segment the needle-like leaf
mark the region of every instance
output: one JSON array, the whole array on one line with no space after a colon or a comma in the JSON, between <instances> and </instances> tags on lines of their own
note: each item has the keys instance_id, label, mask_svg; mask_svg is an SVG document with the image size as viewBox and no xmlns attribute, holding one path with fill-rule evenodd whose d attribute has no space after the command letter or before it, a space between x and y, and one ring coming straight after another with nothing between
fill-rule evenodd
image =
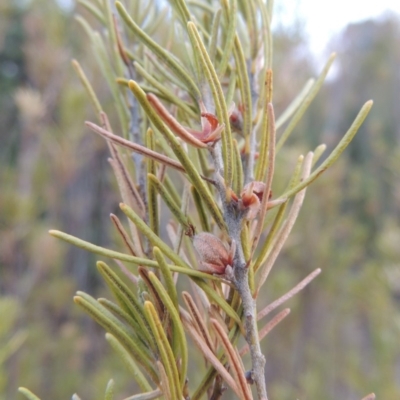
<instances>
[{"instance_id":1,"label":"needle-like leaf","mask_svg":"<svg viewBox=\"0 0 400 400\"><path fill-rule=\"evenodd\" d=\"M237 381L238 387L241 392L240 398L244 400L252 400L253 398L245 377L245 372L242 368L241 362L237 353L235 349L232 345L225 331L221 326L217 320L211 318L211 322L218 337L225 351L227 356L233 373Z\"/></svg>"},{"instance_id":2,"label":"needle-like leaf","mask_svg":"<svg viewBox=\"0 0 400 400\"><path fill-rule=\"evenodd\" d=\"M213 366L223 378L227 385L231 387L236 394L240 399L242 394L237 385L235 381L218 358L217 358L194 328L188 323L184 323L185 327L195 344L199 349L206 360L210 362Z\"/></svg>"},{"instance_id":3,"label":"needle-like leaf","mask_svg":"<svg viewBox=\"0 0 400 400\"><path fill-rule=\"evenodd\" d=\"M169 387L171 391L171 394L174 393L173 398L177 399L181 399L181 387L179 381L179 376L172 350L165 333L158 315L152 303L146 300L144 307L147 319L156 341L162 362L168 378Z\"/></svg>"},{"instance_id":4,"label":"needle-like leaf","mask_svg":"<svg viewBox=\"0 0 400 400\"><path fill-rule=\"evenodd\" d=\"M29 390L23 387L20 387L19 386L18 391L22 394L29 400L40 400L40 398L38 397Z\"/></svg>"},{"instance_id":5,"label":"needle-like leaf","mask_svg":"<svg viewBox=\"0 0 400 400\"><path fill-rule=\"evenodd\" d=\"M141 390L145 392L151 391L152 389L145 376L140 369L134 360L131 356L116 338L116 337L109 333L107 333L106 336L107 341L109 342L111 346L123 361L127 369L131 373L138 384Z\"/></svg>"},{"instance_id":6,"label":"needle-like leaf","mask_svg":"<svg viewBox=\"0 0 400 400\"><path fill-rule=\"evenodd\" d=\"M350 143L354 137L367 116L373 104L373 100L369 100L371 101L366 102L358 114L356 118L351 126L337 146L331 153L327 159L314 171L311 174L308 178L303 180L303 181L293 188L289 190L280 196L282 198L289 198L312 183L315 180L333 164L339 157Z\"/></svg>"},{"instance_id":7,"label":"needle-like leaf","mask_svg":"<svg viewBox=\"0 0 400 400\"><path fill-rule=\"evenodd\" d=\"M321 269L316 269L305 278L292 289L288 292L267 306L257 314L257 320L260 320L282 304L288 300L299 292L321 273Z\"/></svg>"},{"instance_id":8,"label":"needle-like leaf","mask_svg":"<svg viewBox=\"0 0 400 400\"><path fill-rule=\"evenodd\" d=\"M159 295L169 313L173 323L174 328L173 335L173 339L175 339L179 345L181 352L181 358L180 379L181 387L183 391L185 383L188 364L188 352L186 340L182 323L180 319L178 311L172 301L172 300L163 286L157 277L151 271L149 274L149 278L158 292Z\"/></svg>"},{"instance_id":9,"label":"needle-like leaf","mask_svg":"<svg viewBox=\"0 0 400 400\"><path fill-rule=\"evenodd\" d=\"M111 379L108 383L106 388L104 400L113 400L114 396L114 381Z\"/></svg>"}]
</instances>

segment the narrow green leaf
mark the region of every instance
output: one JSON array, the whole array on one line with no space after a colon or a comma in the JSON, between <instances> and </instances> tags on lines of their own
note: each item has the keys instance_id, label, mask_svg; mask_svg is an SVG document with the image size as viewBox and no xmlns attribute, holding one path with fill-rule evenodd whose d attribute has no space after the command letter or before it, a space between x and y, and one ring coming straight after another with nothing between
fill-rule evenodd
<instances>
[{"instance_id":1,"label":"narrow green leaf","mask_svg":"<svg viewBox=\"0 0 400 400\"><path fill-rule=\"evenodd\" d=\"M152 344L152 338L148 330L142 304L140 302L128 287L108 265L102 262L97 262L97 266L100 273L117 299L123 310L129 314L133 318L135 322L136 333L143 339L145 343Z\"/></svg>"},{"instance_id":2,"label":"narrow green leaf","mask_svg":"<svg viewBox=\"0 0 400 400\"><path fill-rule=\"evenodd\" d=\"M172 213L176 218L183 226L187 228L189 223L189 220L187 216L183 214L181 210L163 185L154 174L148 174L148 179L154 187L157 192L158 192L165 203Z\"/></svg>"},{"instance_id":3,"label":"narrow green leaf","mask_svg":"<svg viewBox=\"0 0 400 400\"><path fill-rule=\"evenodd\" d=\"M116 1L116 8L126 24L140 41L147 47L160 59L167 65L176 76L184 82L192 96L197 100L201 98L201 94L195 83L181 64L167 51L160 46L153 40L135 23L126 10L120 1Z\"/></svg>"},{"instance_id":4,"label":"narrow green leaf","mask_svg":"<svg viewBox=\"0 0 400 400\"><path fill-rule=\"evenodd\" d=\"M267 0L267 7L269 19L270 23L272 23L273 11L274 4L274 0Z\"/></svg>"},{"instance_id":5,"label":"narrow green leaf","mask_svg":"<svg viewBox=\"0 0 400 400\"><path fill-rule=\"evenodd\" d=\"M147 320L156 339L156 341L159 351L161 360L167 375L171 392L175 392L176 399L180 399L182 397L179 380L179 376L173 353L163 328L162 324L152 303L147 300L144 305L144 309L146 314Z\"/></svg>"},{"instance_id":6,"label":"narrow green leaf","mask_svg":"<svg viewBox=\"0 0 400 400\"><path fill-rule=\"evenodd\" d=\"M174 178L174 183L172 180L169 175L170 174L166 174L164 177L163 184L166 189L171 197L172 197L176 205L180 208L181 206L181 199L180 195L177 190L176 185L176 181Z\"/></svg>"},{"instance_id":7,"label":"narrow green leaf","mask_svg":"<svg viewBox=\"0 0 400 400\"><path fill-rule=\"evenodd\" d=\"M148 336L144 336L141 328L137 321L132 317L130 313L126 311L118 305L107 299L103 298L100 298L96 300L108 310L115 315L118 319L122 320L125 324L132 328L132 329L144 343L148 343ZM151 336L150 341L151 343Z\"/></svg>"},{"instance_id":8,"label":"narrow green leaf","mask_svg":"<svg viewBox=\"0 0 400 400\"><path fill-rule=\"evenodd\" d=\"M87 10L103 25L105 24L105 20L104 16L99 8L97 7L91 2L87 0L78 0L79 5L80 4Z\"/></svg>"},{"instance_id":9,"label":"narrow green leaf","mask_svg":"<svg viewBox=\"0 0 400 400\"><path fill-rule=\"evenodd\" d=\"M181 389L183 390L185 384L187 371L188 361L188 352L186 339L183 326L179 316L179 308L173 302L171 298L168 294L164 287L154 273L150 272L149 274L149 278L153 284L162 300L169 313L173 323L174 331L174 335L176 338L180 348L181 352L181 360L180 377ZM162 257L161 252L159 257Z\"/></svg>"},{"instance_id":10,"label":"narrow green leaf","mask_svg":"<svg viewBox=\"0 0 400 400\"><path fill-rule=\"evenodd\" d=\"M235 71L231 71L229 79L228 90L227 88L226 99L226 104L230 107L234 102L234 98L236 89L237 81L238 81L236 72Z\"/></svg>"},{"instance_id":11,"label":"narrow green leaf","mask_svg":"<svg viewBox=\"0 0 400 400\"><path fill-rule=\"evenodd\" d=\"M122 75L124 71L123 62L119 49L117 35L116 31L117 27L115 25L114 20L114 16L113 11L111 6L112 2L109 0L103 0L103 8L105 12L107 31L111 49L112 55L111 60L109 60L110 65L114 65L118 75Z\"/></svg>"},{"instance_id":12,"label":"narrow green leaf","mask_svg":"<svg viewBox=\"0 0 400 400\"><path fill-rule=\"evenodd\" d=\"M317 94L322 86L333 62L337 54L333 53L328 60L320 75L307 94L299 108L292 118L290 122L281 136L276 146L277 153L286 141L302 117Z\"/></svg>"},{"instance_id":13,"label":"narrow green leaf","mask_svg":"<svg viewBox=\"0 0 400 400\"><path fill-rule=\"evenodd\" d=\"M120 205L121 209L127 216L136 226L142 234L146 236L153 246L157 246L168 258L179 266L185 268L192 269L178 254L174 253L172 249L159 237L154 234L154 233L140 217L128 206L122 203Z\"/></svg>"},{"instance_id":14,"label":"narrow green leaf","mask_svg":"<svg viewBox=\"0 0 400 400\"><path fill-rule=\"evenodd\" d=\"M134 15L138 22L138 25L143 26L146 19L152 20L152 18L155 13L153 11L157 8L153 5L152 1L148 1L143 5L140 1L136 2L139 4L138 9L138 13L131 13L131 15Z\"/></svg>"},{"instance_id":15,"label":"narrow green leaf","mask_svg":"<svg viewBox=\"0 0 400 400\"><path fill-rule=\"evenodd\" d=\"M138 394L136 395L130 396L122 400L151 400L159 398L163 396L163 393L158 389L145 393Z\"/></svg>"},{"instance_id":16,"label":"narrow green leaf","mask_svg":"<svg viewBox=\"0 0 400 400\"><path fill-rule=\"evenodd\" d=\"M137 265L141 265L151 267L157 267L157 263L155 261L133 256L126 254L110 250L90 243L75 237L59 231L55 230L50 230L49 233L53 236L90 252L115 259L132 263Z\"/></svg>"},{"instance_id":17,"label":"narrow green leaf","mask_svg":"<svg viewBox=\"0 0 400 400\"><path fill-rule=\"evenodd\" d=\"M300 176L304 160L304 156L302 155L301 154L298 158L294 171L285 190L289 190L296 186L298 183L300 179Z\"/></svg>"},{"instance_id":18,"label":"narrow green leaf","mask_svg":"<svg viewBox=\"0 0 400 400\"><path fill-rule=\"evenodd\" d=\"M313 79L309 79L304 86L300 92L292 101L284 111L279 117L276 122L276 129L279 129L294 113L300 106L302 104L306 97L309 93L315 82L315 80Z\"/></svg>"},{"instance_id":19,"label":"narrow green leaf","mask_svg":"<svg viewBox=\"0 0 400 400\"><path fill-rule=\"evenodd\" d=\"M223 9L227 27L224 31L224 35L226 36L226 40L223 47L224 48L222 56L221 61L218 67L218 74L221 78L224 75L229 61L232 55L236 31L237 11L237 0L231 0L230 6L227 0L222 2Z\"/></svg>"},{"instance_id":20,"label":"narrow green leaf","mask_svg":"<svg viewBox=\"0 0 400 400\"><path fill-rule=\"evenodd\" d=\"M250 47L251 47L250 51L250 55L251 59L256 60L259 50L259 42L258 21L258 14L260 14L260 10L257 6L255 1L248 2L249 9L247 26L249 31Z\"/></svg>"},{"instance_id":21,"label":"narrow green leaf","mask_svg":"<svg viewBox=\"0 0 400 400\"><path fill-rule=\"evenodd\" d=\"M168 313L166 313L165 306L157 290L149 278L150 270L143 267L139 267L138 271L140 276L142 280L141 285L143 287L142 294L142 298L145 300L151 301L156 309L157 313L162 321L164 330L167 332L169 331L170 321Z\"/></svg>"},{"instance_id":22,"label":"narrow green leaf","mask_svg":"<svg viewBox=\"0 0 400 400\"><path fill-rule=\"evenodd\" d=\"M149 225L155 235L159 236L159 212L158 197L156 187L148 177L147 182L147 207L148 211ZM146 144L149 149L153 151L155 150L154 137L152 130L148 128L146 135ZM156 175L157 171L156 170L155 160L149 159L147 161L147 170L148 174Z\"/></svg>"},{"instance_id":23,"label":"narrow green leaf","mask_svg":"<svg viewBox=\"0 0 400 400\"><path fill-rule=\"evenodd\" d=\"M194 23L192 22L188 22L188 32L195 52L198 52L201 56L202 65L212 93L216 108L217 116L220 122L224 124L225 128L222 133L222 152L224 163L224 177L227 185L231 188L232 182L232 165L233 161L232 152L232 137L228 112L222 87L215 69L207 52L206 48Z\"/></svg>"},{"instance_id":24,"label":"narrow green leaf","mask_svg":"<svg viewBox=\"0 0 400 400\"><path fill-rule=\"evenodd\" d=\"M189 11L186 4L185 0L170 0L170 1L175 7L177 9L184 26L185 26L187 22L191 20L190 12Z\"/></svg>"},{"instance_id":25,"label":"narrow green leaf","mask_svg":"<svg viewBox=\"0 0 400 400\"><path fill-rule=\"evenodd\" d=\"M13 334L12 335L10 339L4 344L2 346L0 349L0 365L4 363L7 359L19 349L26 340L28 337L28 332L21 330L19 330ZM0 313L1 316L3 314L1 313Z\"/></svg>"},{"instance_id":26,"label":"narrow green leaf","mask_svg":"<svg viewBox=\"0 0 400 400\"><path fill-rule=\"evenodd\" d=\"M38 397L29 390L23 387L20 387L19 386L18 391L22 394L29 400L40 400L40 398Z\"/></svg>"},{"instance_id":27,"label":"narrow green leaf","mask_svg":"<svg viewBox=\"0 0 400 400\"><path fill-rule=\"evenodd\" d=\"M277 213L274 218L272 225L264 242L257 258L252 268L256 272L263 263L264 263L274 239L282 223L288 203L286 200L279 208ZM288 185L288 189L293 188L297 183L299 179L304 158L302 154L298 159L296 166ZM265 220L264 227L271 221Z\"/></svg>"},{"instance_id":28,"label":"narrow green leaf","mask_svg":"<svg viewBox=\"0 0 400 400\"><path fill-rule=\"evenodd\" d=\"M272 102L269 96L269 92L271 92L272 80L272 70L267 70L264 82L264 89L262 92L262 96L259 100L259 105L260 103L262 108L261 125L261 136L259 150L259 157L257 163L255 178L256 181L264 181L264 176L266 173L268 165L268 155L270 136L269 124L268 115L268 103Z\"/></svg>"},{"instance_id":29,"label":"narrow green leaf","mask_svg":"<svg viewBox=\"0 0 400 400\"><path fill-rule=\"evenodd\" d=\"M107 83L112 95L114 100L114 104L118 114L120 122L121 127L123 132L123 136L126 138L128 137L127 128L129 124L129 115L128 111L127 106L124 101L121 93L119 87L115 81L115 73L109 61L109 55L107 52L104 42L102 38L98 32L94 32L91 38L92 40L94 52L100 68Z\"/></svg>"},{"instance_id":30,"label":"narrow green leaf","mask_svg":"<svg viewBox=\"0 0 400 400\"><path fill-rule=\"evenodd\" d=\"M79 291L74 298L74 302L84 309L89 315L107 331L115 336L128 352L134 356L136 360L140 363L155 383L158 383L158 378L151 361L143 349L141 343L133 339L124 325L112 314L103 306L90 296Z\"/></svg>"},{"instance_id":31,"label":"narrow green leaf","mask_svg":"<svg viewBox=\"0 0 400 400\"><path fill-rule=\"evenodd\" d=\"M152 10L154 10L154 16L146 27L146 31L150 36L154 34L155 32L159 30L160 26L169 18L169 7L164 7L160 10L158 10L154 7L152 2L148 1L149 5L150 5ZM131 13L131 15L136 15L133 13Z\"/></svg>"},{"instance_id":32,"label":"narrow green leaf","mask_svg":"<svg viewBox=\"0 0 400 400\"><path fill-rule=\"evenodd\" d=\"M123 131L126 137L127 133L126 131L128 124L128 112L126 104L123 101L117 85L114 78L114 72L109 60L108 54L101 36L100 34L92 29L85 19L80 16L76 17L76 19L82 26L89 37L93 48L94 54L100 69L107 83L115 101L115 105L117 110Z\"/></svg>"},{"instance_id":33,"label":"narrow green leaf","mask_svg":"<svg viewBox=\"0 0 400 400\"><path fill-rule=\"evenodd\" d=\"M369 100L371 101L366 102L358 114L356 118L351 126L337 146L320 166L306 179L293 188L284 193L280 198L289 198L291 197L312 183L316 179L325 171L336 161L352 140L367 116L373 104L373 100Z\"/></svg>"},{"instance_id":34,"label":"narrow green leaf","mask_svg":"<svg viewBox=\"0 0 400 400\"><path fill-rule=\"evenodd\" d=\"M207 3L200 0L199 1L195 0L185 0L188 5L192 7L196 7L198 8L202 11L208 12L209 14L214 15L215 11L215 9L212 5L208 4Z\"/></svg>"},{"instance_id":35,"label":"narrow green leaf","mask_svg":"<svg viewBox=\"0 0 400 400\"><path fill-rule=\"evenodd\" d=\"M106 389L105 396L104 400L113 400L114 396L114 382L111 378L108 383Z\"/></svg>"},{"instance_id":36,"label":"narrow green leaf","mask_svg":"<svg viewBox=\"0 0 400 400\"><path fill-rule=\"evenodd\" d=\"M216 53L217 49L218 37L218 32L220 24L221 14L222 16L222 11L223 10L219 9L215 12L213 19L211 33L209 40L208 52L211 60L214 65L215 63Z\"/></svg>"},{"instance_id":37,"label":"narrow green leaf","mask_svg":"<svg viewBox=\"0 0 400 400\"><path fill-rule=\"evenodd\" d=\"M288 203L289 202L284 202L280 207L266 238L263 244L259 254L254 264L253 269L255 273L263 263L268 254L272 243L281 225Z\"/></svg>"},{"instance_id":38,"label":"narrow green leaf","mask_svg":"<svg viewBox=\"0 0 400 400\"><path fill-rule=\"evenodd\" d=\"M169 72L170 70L166 68L164 63L160 62L159 58L158 58L152 54L146 54L145 62L150 62L153 66L155 70L154 75L158 75L160 80L164 82L168 82L169 85L175 86L185 92L187 91L186 85L173 74ZM198 99L191 96L194 101L194 107L198 107L197 105ZM141 62L144 60L140 59L134 61Z\"/></svg>"},{"instance_id":39,"label":"narrow green leaf","mask_svg":"<svg viewBox=\"0 0 400 400\"><path fill-rule=\"evenodd\" d=\"M82 240L75 237L59 231L53 230L49 231L52 236L56 237L76 246L96 254L138 265L158 268L158 263L155 261L143 258L135 257L127 254L121 253L103 248ZM182 273L192 277L214 280L220 280L220 278L197 270L192 269L186 265L182 266L172 265L168 264L168 267L174 272Z\"/></svg>"},{"instance_id":40,"label":"narrow green leaf","mask_svg":"<svg viewBox=\"0 0 400 400\"><path fill-rule=\"evenodd\" d=\"M153 249L153 253L156 260L158 264L164 279L167 291L177 311L179 311L178 295L176 288L175 283L172 276L171 271L166 262L162 253L159 248L155 246Z\"/></svg>"},{"instance_id":41,"label":"narrow green leaf","mask_svg":"<svg viewBox=\"0 0 400 400\"><path fill-rule=\"evenodd\" d=\"M224 229L225 223L220 210L217 205L215 200L203 180L179 142L173 133L166 127L161 119L150 105L146 97L146 95L137 83L131 80L129 83L130 88L154 125L158 130L165 137L178 159L181 163L187 174L191 183L197 188L219 227Z\"/></svg>"},{"instance_id":42,"label":"narrow green leaf","mask_svg":"<svg viewBox=\"0 0 400 400\"><path fill-rule=\"evenodd\" d=\"M234 53L235 61L237 68L237 72L240 84L240 88L242 104L243 108L243 133L245 137L251 136L252 128L252 110L251 87L249 77L249 73L247 69L246 61L244 53L243 48L238 35L236 34L234 38Z\"/></svg>"},{"instance_id":43,"label":"narrow green leaf","mask_svg":"<svg viewBox=\"0 0 400 400\"><path fill-rule=\"evenodd\" d=\"M155 88L159 91L156 97L160 97L160 94L169 102L176 105L189 116L194 119L198 119L198 114L185 102L180 99L179 97L175 95L171 89L165 86L161 83L159 79L157 79L152 75L144 68L137 62L135 62L134 65L138 73ZM124 84L128 85L129 80L124 80Z\"/></svg>"},{"instance_id":44,"label":"narrow green leaf","mask_svg":"<svg viewBox=\"0 0 400 400\"><path fill-rule=\"evenodd\" d=\"M314 151L314 155L312 165L313 166L317 163L320 158L325 151L327 147L325 144L320 144L322 145L317 146L315 150Z\"/></svg>"},{"instance_id":45,"label":"narrow green leaf","mask_svg":"<svg viewBox=\"0 0 400 400\"><path fill-rule=\"evenodd\" d=\"M101 115L99 114L103 111L101 105L95 93L93 88L88 80L86 75L77 60L72 60L72 64L78 76L87 92L92 103L96 111L97 115Z\"/></svg>"},{"instance_id":46,"label":"narrow green leaf","mask_svg":"<svg viewBox=\"0 0 400 400\"><path fill-rule=\"evenodd\" d=\"M118 340L116 337L109 333L106 333L106 339L114 350L123 361L126 366L128 370L133 376L142 391L148 392L152 390L152 388L148 382L146 378L134 360L124 347Z\"/></svg>"},{"instance_id":47,"label":"narrow green leaf","mask_svg":"<svg viewBox=\"0 0 400 400\"><path fill-rule=\"evenodd\" d=\"M243 172L243 165L241 160L241 156L237 141L234 139L233 143L234 149L235 172L235 173L233 185L233 189L236 194L239 195L243 188L244 177Z\"/></svg>"},{"instance_id":48,"label":"narrow green leaf","mask_svg":"<svg viewBox=\"0 0 400 400\"><path fill-rule=\"evenodd\" d=\"M279 254L291 231L295 223L304 200L307 188L305 188L296 194L285 222L277 235L276 239L270 253L268 255L264 264L260 269L259 278L257 281L257 286L254 293L254 298L257 298L260 289L267 278ZM303 181L310 175L313 155L313 153L309 152L304 159L300 180Z\"/></svg>"},{"instance_id":49,"label":"narrow green leaf","mask_svg":"<svg viewBox=\"0 0 400 400\"><path fill-rule=\"evenodd\" d=\"M203 231L210 232L210 226L208 221L208 217L206 213L205 209L203 205L202 199L197 190L194 186L191 186L191 190L193 199L197 210L200 221L201 226Z\"/></svg>"},{"instance_id":50,"label":"narrow green leaf","mask_svg":"<svg viewBox=\"0 0 400 400\"><path fill-rule=\"evenodd\" d=\"M240 318L236 312L232 308L216 291L203 281L198 279L194 278L195 283L205 292L209 299L217 305L229 316L236 322L237 322L242 329L243 329Z\"/></svg>"}]
</instances>

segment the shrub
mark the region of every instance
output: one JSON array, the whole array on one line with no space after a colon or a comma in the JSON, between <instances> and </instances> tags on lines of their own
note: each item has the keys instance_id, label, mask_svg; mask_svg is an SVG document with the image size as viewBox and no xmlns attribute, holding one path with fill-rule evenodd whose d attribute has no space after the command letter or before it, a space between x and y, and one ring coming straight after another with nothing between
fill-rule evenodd
<instances>
[{"instance_id":1,"label":"shrub","mask_svg":"<svg viewBox=\"0 0 400 400\"><path fill-rule=\"evenodd\" d=\"M82 4L102 28L96 32L84 17L77 18L90 38L93 52L112 96L113 118L109 119L80 64L74 60L73 65L86 90L98 116L98 123L86 122L87 127L107 140L111 156L110 161L122 198L120 209L129 221L127 228L116 214L110 217L126 248L126 253L103 248L58 231L50 231L51 235L115 261L118 270L101 261L97 263L98 269L117 301L97 299L79 291L73 300L107 331L106 338L134 377L142 393L129 398L146 399L162 397L168 399L219 399L228 387L238 399L268 399L264 372L265 359L259 342L291 311L284 308L260 328L260 321L303 288L320 273L320 269L313 271L291 290L267 306L261 304L259 295L300 211L308 186L336 161L354 136L372 106L371 100L365 104L336 148L316 167L325 149L324 144L297 159L292 176L283 192L278 194L272 192L276 156L321 87L334 58L330 57L320 76L305 88L276 122L273 103L272 42L271 29L272 1L188 2L177 0L163 7L157 1L116 3L81 0ZM205 371L196 372L189 361L188 339L206 364ZM112 399L113 384L110 380L104 398ZM37 398L25 388L21 390L30 399Z\"/></svg>"}]
</instances>

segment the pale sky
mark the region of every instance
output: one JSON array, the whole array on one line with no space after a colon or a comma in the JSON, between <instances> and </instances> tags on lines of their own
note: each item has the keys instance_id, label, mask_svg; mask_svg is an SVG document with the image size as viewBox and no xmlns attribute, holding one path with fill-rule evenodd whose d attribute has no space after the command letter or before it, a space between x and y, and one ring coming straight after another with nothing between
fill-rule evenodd
<instances>
[{"instance_id":1,"label":"pale sky","mask_svg":"<svg viewBox=\"0 0 400 400\"><path fill-rule=\"evenodd\" d=\"M387 11L394 11L400 15L400 0L296 0L274 0L275 12L275 16L277 20L281 19L287 23L295 20L297 15L305 22L305 29L308 35L310 47L314 54L319 58L322 54L331 37L335 35L349 23L360 21L371 18L378 17Z\"/></svg>"}]
</instances>

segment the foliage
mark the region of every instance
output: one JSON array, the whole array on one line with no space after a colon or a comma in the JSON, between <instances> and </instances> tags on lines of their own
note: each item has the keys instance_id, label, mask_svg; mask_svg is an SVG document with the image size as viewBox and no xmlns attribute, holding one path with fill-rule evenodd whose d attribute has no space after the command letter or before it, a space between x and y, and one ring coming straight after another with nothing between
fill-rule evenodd
<instances>
[{"instance_id":1,"label":"foliage","mask_svg":"<svg viewBox=\"0 0 400 400\"><path fill-rule=\"evenodd\" d=\"M107 330L107 340L128 365L142 391L152 398L162 395L167 399L184 398L199 399L208 392L209 398L220 398L226 385L241 399L253 399L250 383L254 384L258 399L267 399L264 372L265 359L260 349L260 340L289 313L286 309L259 330L257 321L298 292L319 273L319 268L280 299L258 312L255 302L293 226L303 202L307 186L333 164L350 142L368 113L373 102L366 103L338 145L318 167L311 169L326 148L322 145L299 158L292 177L280 195L271 198L276 154L285 142L319 90L333 60L332 55L318 79L307 87L293 105L283 114L288 124L277 142L273 104L272 43L271 35L272 3L223 2L212 20L213 9L210 5L186 4L183 0L172 3L173 14L168 17L167 42L159 38L160 45L149 35L161 25L155 4L142 12L137 2L128 9L118 1L115 6L120 18L116 17L110 4L82 3L107 29L101 34L91 28L84 18L77 17L90 39L94 53L113 97L122 137L114 134L106 114L79 63L74 61L74 67L87 91L98 114L100 125L86 123L89 128L106 138L112 156L110 160L124 202L119 206L129 221L129 234L115 214L110 216L129 252L125 254L103 248L58 231L50 231L52 235L98 254L117 260L123 275L119 275L103 262L98 262L98 269L116 298L117 304L101 298L97 300L83 292L78 292L75 301ZM187 378L188 347L185 330L210 366L195 387L189 387ZM190 280L194 295L183 292L187 310L180 306L175 280L186 275ZM170 212L172 221L167 223L167 236L161 231L160 198ZM133 152L133 166L117 144ZM242 335L248 343L239 352L238 341ZM250 353L249 371L244 367L246 353ZM183 43L173 39L176 34L186 37ZM32 393L21 389L31 399ZM121 21L127 29L122 32Z\"/></svg>"},{"instance_id":2,"label":"foliage","mask_svg":"<svg viewBox=\"0 0 400 400\"><path fill-rule=\"evenodd\" d=\"M260 304L271 301L314 269L322 266L324 271L319 281L293 302L291 315L276 332L272 331L262 350L268 359L267 372L270 398L358 398L363 391L375 389L380 398L397 398L399 392L393 377L398 351L396 338L398 334L396 306L398 291L396 235L398 230L393 217L398 211L396 199L398 168L397 146L388 143L385 135L378 134L383 121L395 127L398 114L391 111L396 102L387 103L387 93L396 93L395 73L396 63L362 68L357 54L374 52L375 41L363 48L347 37L334 45L339 51L339 65L348 59L352 65L340 67L313 104L278 157L273 189L278 194L283 188L297 154L324 141L330 146L338 141L337 135L347 126L360 98L381 97L353 148L365 147L365 139L370 140L372 155L363 166L349 162L346 157L322 180L314 186L288 244L278 260L282 267L272 271L269 285L260 298ZM85 37L70 27L72 22L53 7L41 7L39 1L33 1L24 19L24 27L27 37L23 50L33 49L27 59L30 85L42 96L52 84L49 76L59 76L62 89L51 102L55 109L50 118L45 117L40 130L43 144L38 155L32 162L35 180L26 200L31 202L22 224L15 224L19 203L15 176L26 176L27 169L20 171L20 162L2 169L2 208L1 289L21 297L23 304L22 321L31 328L28 342L7 364L7 399L14 396L16 382L23 383L48 397L63 398L77 388L86 398L99 397L107 377L115 376L120 391L134 390L117 360L109 355L89 320L83 320L66 302L75 286L103 297L85 252L59 246L45 237L43 227L54 225L101 245L120 246L109 233L104 217L117 199L105 185L108 175L98 160L104 158L102 143L80 129L80 121L91 112L83 100L82 91L69 76L67 59L71 53L78 57L105 108L112 111L112 105L91 51L78 52L87 48ZM280 51L282 30L274 39L275 90L274 101L279 116L290 102L295 90L300 90L306 75L315 73L309 68L307 74L298 59L297 43L286 45L285 51ZM386 29L386 19L364 27L369 31L376 29L371 37L383 37L390 50L388 55L382 46L380 55L371 60L388 60L396 57L395 35ZM55 65L53 56L34 57L35 49L40 48L53 55L61 46L67 49L63 63ZM352 78L343 79L343 73L360 70L357 76L365 78L357 87L348 90ZM1 131L4 144L17 139L5 123ZM338 91L349 96L350 112L345 114L342 100L338 100ZM21 161L30 153L21 153L17 147L13 154ZM349 44L354 45L345 55L340 54ZM393 136L395 129L389 127L384 131ZM369 75L379 70L378 74L371 80ZM190 374L192 384L197 375ZM40 62L48 64L46 68L40 67ZM197 364L196 373L204 366ZM399 26L394 19L391 26Z\"/></svg>"}]
</instances>

